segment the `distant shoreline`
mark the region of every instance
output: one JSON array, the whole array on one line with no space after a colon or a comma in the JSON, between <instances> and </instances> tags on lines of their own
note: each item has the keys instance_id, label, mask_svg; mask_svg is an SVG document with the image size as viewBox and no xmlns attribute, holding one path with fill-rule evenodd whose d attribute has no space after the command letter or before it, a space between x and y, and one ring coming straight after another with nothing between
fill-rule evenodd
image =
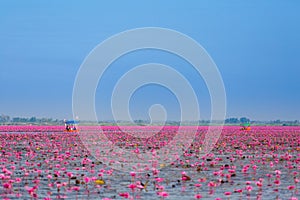
<instances>
[{"instance_id":1,"label":"distant shoreline","mask_svg":"<svg viewBox=\"0 0 300 200\"><path fill-rule=\"evenodd\" d=\"M75 120L79 121L79 125L88 126L92 125L112 126L116 126L120 125L125 126L146 126L150 125L179 126L179 125L184 126L212 126L217 125L236 126L240 126L246 124L253 126L300 126L300 120L283 120L279 119L275 120L260 120L250 119L246 117L230 117L223 120L212 120L203 119L195 121L184 121L168 120L165 122L159 121L155 121L151 123L149 120L141 119L131 121L119 120L100 120L96 121L82 120ZM47 126L51 125L55 126L64 125L65 120L42 117L43 118L33 117L11 117L7 115L1 114L0 117L0 125L28 125Z\"/></svg>"},{"instance_id":2,"label":"distant shoreline","mask_svg":"<svg viewBox=\"0 0 300 200\"><path fill-rule=\"evenodd\" d=\"M79 123L79 126L141 126L167 126L232 126L241 127L244 125L240 124L213 124L215 123L209 124L197 124L187 123L179 124L181 123L175 124L150 124L152 125L146 124L137 124L121 123L115 124L117 123ZM64 126L64 124L56 124L42 123L38 124L22 123L2 123L4 124L0 124L0 126ZM261 124L263 123L257 124L253 123L252 125L251 123L251 127L273 126L296 126L294 127L300 126L300 124L267 124L269 123Z\"/></svg>"}]
</instances>

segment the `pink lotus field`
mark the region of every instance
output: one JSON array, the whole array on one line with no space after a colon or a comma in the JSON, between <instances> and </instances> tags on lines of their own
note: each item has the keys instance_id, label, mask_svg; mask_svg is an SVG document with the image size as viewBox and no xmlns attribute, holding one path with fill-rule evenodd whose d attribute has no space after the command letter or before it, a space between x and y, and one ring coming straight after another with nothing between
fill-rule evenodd
<instances>
[{"instance_id":1,"label":"pink lotus field","mask_svg":"<svg viewBox=\"0 0 300 200\"><path fill-rule=\"evenodd\" d=\"M201 155L201 147L208 127L199 127L193 142L186 151L169 165L159 164L153 161L160 156L154 153L175 137L178 126L167 126L161 129L160 132L148 138L134 137L134 134L142 135L157 131L159 127L140 127L134 126L122 127L122 132L118 127L112 126L102 127L104 133L114 145L132 151L138 156L141 152L148 151L153 152L153 158L145 162L150 164L141 171L133 169L129 172L113 169L114 160L101 161L93 157L85 147L80 139L80 134L97 133L101 128L96 126L80 127L79 133L66 133L63 126L0 126L0 166L0 193L2 199L121 199L274 199L298 199L299 195L300 167L300 127L254 127L249 131L241 131L240 127L230 126L224 127L222 134L211 152L206 155ZM191 127L184 127L184 130L188 133Z\"/></svg>"}]
</instances>

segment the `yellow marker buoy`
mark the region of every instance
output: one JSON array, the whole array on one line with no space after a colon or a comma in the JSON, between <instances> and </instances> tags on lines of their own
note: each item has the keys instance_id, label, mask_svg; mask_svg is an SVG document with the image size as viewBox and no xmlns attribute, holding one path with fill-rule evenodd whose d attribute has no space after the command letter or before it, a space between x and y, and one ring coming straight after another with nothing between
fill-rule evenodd
<instances>
[{"instance_id":1,"label":"yellow marker buoy","mask_svg":"<svg viewBox=\"0 0 300 200\"><path fill-rule=\"evenodd\" d=\"M104 185L105 183L105 181L101 179L97 179L96 181L95 179L95 184L100 185Z\"/></svg>"}]
</instances>

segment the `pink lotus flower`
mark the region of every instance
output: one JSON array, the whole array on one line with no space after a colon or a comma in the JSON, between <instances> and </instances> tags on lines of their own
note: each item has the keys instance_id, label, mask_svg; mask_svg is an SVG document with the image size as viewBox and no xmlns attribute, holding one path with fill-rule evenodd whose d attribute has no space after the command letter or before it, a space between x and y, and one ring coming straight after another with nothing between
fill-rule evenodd
<instances>
[{"instance_id":1,"label":"pink lotus flower","mask_svg":"<svg viewBox=\"0 0 300 200\"><path fill-rule=\"evenodd\" d=\"M289 191L290 190L294 190L295 188L295 186L293 185L291 185L287 187Z\"/></svg>"},{"instance_id":2,"label":"pink lotus flower","mask_svg":"<svg viewBox=\"0 0 300 200\"><path fill-rule=\"evenodd\" d=\"M129 198L130 197L129 193L119 193L119 197L120 196L124 198Z\"/></svg>"},{"instance_id":3,"label":"pink lotus flower","mask_svg":"<svg viewBox=\"0 0 300 200\"><path fill-rule=\"evenodd\" d=\"M169 195L167 192L163 191L161 193L160 191L158 195L162 197L168 197Z\"/></svg>"},{"instance_id":4,"label":"pink lotus flower","mask_svg":"<svg viewBox=\"0 0 300 200\"><path fill-rule=\"evenodd\" d=\"M159 183L164 181L164 178L155 178L155 181Z\"/></svg>"},{"instance_id":5,"label":"pink lotus flower","mask_svg":"<svg viewBox=\"0 0 300 200\"><path fill-rule=\"evenodd\" d=\"M211 180L208 184L208 187L216 187L216 183L212 181Z\"/></svg>"},{"instance_id":6,"label":"pink lotus flower","mask_svg":"<svg viewBox=\"0 0 300 200\"><path fill-rule=\"evenodd\" d=\"M244 192L243 191L242 189L238 189L236 190L235 191L235 192L240 193Z\"/></svg>"},{"instance_id":7,"label":"pink lotus flower","mask_svg":"<svg viewBox=\"0 0 300 200\"><path fill-rule=\"evenodd\" d=\"M130 184L128 187L133 190L137 187L136 184Z\"/></svg>"},{"instance_id":8,"label":"pink lotus flower","mask_svg":"<svg viewBox=\"0 0 300 200\"><path fill-rule=\"evenodd\" d=\"M3 186L5 189L11 189L12 187L13 186L9 183L4 183Z\"/></svg>"},{"instance_id":9,"label":"pink lotus flower","mask_svg":"<svg viewBox=\"0 0 300 200\"><path fill-rule=\"evenodd\" d=\"M15 179L16 183L19 183L23 180L21 178L17 178Z\"/></svg>"},{"instance_id":10,"label":"pink lotus flower","mask_svg":"<svg viewBox=\"0 0 300 200\"><path fill-rule=\"evenodd\" d=\"M91 179L88 177L84 177L84 179L85 183L89 183Z\"/></svg>"},{"instance_id":11,"label":"pink lotus flower","mask_svg":"<svg viewBox=\"0 0 300 200\"><path fill-rule=\"evenodd\" d=\"M130 175L133 177L137 176L136 175L136 173L134 172L130 172Z\"/></svg>"},{"instance_id":12,"label":"pink lotus flower","mask_svg":"<svg viewBox=\"0 0 300 200\"><path fill-rule=\"evenodd\" d=\"M262 187L263 186L262 182L258 181L257 180L256 184L258 187Z\"/></svg>"},{"instance_id":13,"label":"pink lotus flower","mask_svg":"<svg viewBox=\"0 0 300 200\"><path fill-rule=\"evenodd\" d=\"M71 172L67 172L67 175L70 179L73 175Z\"/></svg>"},{"instance_id":14,"label":"pink lotus flower","mask_svg":"<svg viewBox=\"0 0 300 200\"><path fill-rule=\"evenodd\" d=\"M253 187L249 185L248 186L247 184L246 189L248 192L252 191Z\"/></svg>"},{"instance_id":15,"label":"pink lotus flower","mask_svg":"<svg viewBox=\"0 0 300 200\"><path fill-rule=\"evenodd\" d=\"M73 186L72 189L73 190L78 192L80 189L81 188L77 186Z\"/></svg>"},{"instance_id":16,"label":"pink lotus flower","mask_svg":"<svg viewBox=\"0 0 300 200\"><path fill-rule=\"evenodd\" d=\"M281 173L281 171L280 170L276 170L274 171L276 175L280 175Z\"/></svg>"},{"instance_id":17,"label":"pink lotus flower","mask_svg":"<svg viewBox=\"0 0 300 200\"><path fill-rule=\"evenodd\" d=\"M275 185L280 185L281 183L279 179L275 179L274 182Z\"/></svg>"},{"instance_id":18,"label":"pink lotus flower","mask_svg":"<svg viewBox=\"0 0 300 200\"><path fill-rule=\"evenodd\" d=\"M228 192L224 192L224 195L229 196L231 195L231 192L227 191Z\"/></svg>"}]
</instances>

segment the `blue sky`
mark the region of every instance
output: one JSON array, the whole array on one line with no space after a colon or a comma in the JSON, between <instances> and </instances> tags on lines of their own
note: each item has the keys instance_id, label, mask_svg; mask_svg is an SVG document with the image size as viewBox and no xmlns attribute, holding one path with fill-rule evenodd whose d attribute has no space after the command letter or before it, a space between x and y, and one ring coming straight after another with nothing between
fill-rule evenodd
<instances>
[{"instance_id":1,"label":"blue sky","mask_svg":"<svg viewBox=\"0 0 300 200\"><path fill-rule=\"evenodd\" d=\"M7 114L11 116L67 118L72 118L72 90L76 74L83 60L95 46L112 35L130 29L144 27L161 27L173 29L181 32L194 39L204 47L216 63L223 78L227 96L227 117L238 117L245 116L252 119L269 120L277 119L300 120L300 22L300 1L225 1L138 1L90 1L86 2L78 1L22 1L1 0L0 5L0 81L1 88L0 103L0 113ZM166 53L154 51L143 51L130 54L117 60L107 73L96 95L96 108L100 119L110 119L111 115L109 110L111 89L122 73L138 64L150 62L164 63L177 69L189 79L199 98L202 119L208 119L210 115L210 108L209 95L203 82L190 67L181 67L189 65L175 56ZM160 103L164 105L169 112L168 119L178 119L178 103L173 95L167 89L156 86L145 86L137 91L131 99L131 110L134 118L144 118L147 110L151 104ZM120 69L119 65L126 66Z\"/></svg>"}]
</instances>

